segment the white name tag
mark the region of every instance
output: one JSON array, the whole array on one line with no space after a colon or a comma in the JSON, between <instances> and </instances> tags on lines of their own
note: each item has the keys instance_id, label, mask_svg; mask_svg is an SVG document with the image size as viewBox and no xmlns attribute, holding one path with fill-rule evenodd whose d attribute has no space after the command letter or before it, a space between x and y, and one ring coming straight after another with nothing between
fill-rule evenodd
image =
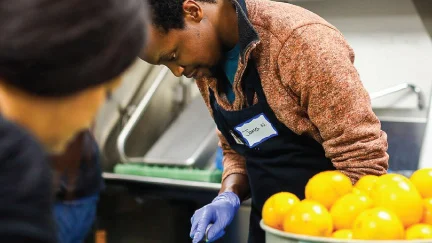
<instances>
[{"instance_id":1,"label":"white name tag","mask_svg":"<svg viewBox=\"0 0 432 243\"><path fill-rule=\"evenodd\" d=\"M276 130L263 113L258 115L242 124L238 125L235 129L237 131L241 134L244 140L250 148L260 144L265 141L273 137L278 135Z\"/></svg>"}]
</instances>

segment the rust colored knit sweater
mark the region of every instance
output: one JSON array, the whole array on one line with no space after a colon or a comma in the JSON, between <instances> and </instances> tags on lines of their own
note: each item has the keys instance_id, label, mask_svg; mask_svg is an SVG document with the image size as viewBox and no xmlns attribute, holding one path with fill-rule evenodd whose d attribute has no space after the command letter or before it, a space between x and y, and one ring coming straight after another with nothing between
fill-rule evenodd
<instances>
[{"instance_id":1,"label":"rust colored knit sweater","mask_svg":"<svg viewBox=\"0 0 432 243\"><path fill-rule=\"evenodd\" d=\"M381 130L380 122L372 110L369 96L362 83L358 73L354 66L354 53L342 35L336 28L314 13L294 5L266 0L246 0L250 22L257 32L260 40L246 57L256 58L257 66L268 103L278 119L295 133L310 136L323 145L326 153L326 157L330 158L336 168L350 177L354 183L362 176L368 174L378 175L386 173L388 167L387 140L386 133ZM197 81L198 86L210 111L208 86L215 91L217 101L225 110L238 110L243 108L246 99L241 87L241 75L244 65L240 60L233 87L236 99L232 105L228 102L225 95L217 91L217 81L208 77ZM224 168L223 179L234 173L247 174L246 170L245 159L230 148L224 137L219 133L221 146L224 151Z\"/></svg>"}]
</instances>

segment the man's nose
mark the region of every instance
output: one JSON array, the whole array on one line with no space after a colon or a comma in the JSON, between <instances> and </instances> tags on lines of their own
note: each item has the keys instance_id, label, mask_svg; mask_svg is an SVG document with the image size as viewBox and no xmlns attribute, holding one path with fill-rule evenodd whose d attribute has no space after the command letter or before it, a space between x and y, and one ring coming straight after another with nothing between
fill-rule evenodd
<instances>
[{"instance_id":1,"label":"man's nose","mask_svg":"<svg viewBox=\"0 0 432 243\"><path fill-rule=\"evenodd\" d=\"M176 77L181 77L183 75L184 71L184 67L179 65L171 64L173 65L168 65L168 67L171 71Z\"/></svg>"}]
</instances>

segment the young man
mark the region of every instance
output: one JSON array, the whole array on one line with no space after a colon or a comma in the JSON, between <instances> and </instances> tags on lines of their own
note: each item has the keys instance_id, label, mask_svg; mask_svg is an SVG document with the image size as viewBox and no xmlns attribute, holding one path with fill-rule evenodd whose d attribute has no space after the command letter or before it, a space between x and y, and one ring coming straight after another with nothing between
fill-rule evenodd
<instances>
[{"instance_id":1,"label":"young man","mask_svg":"<svg viewBox=\"0 0 432 243\"><path fill-rule=\"evenodd\" d=\"M145 7L142 0L94 0L90 1L78 0L65 1L45 0L5 0L0 2L0 162L0 238L2 242L14 243L29 242L47 243L58 242L52 211L54 194L52 188L53 184L50 165L45 151L54 154L62 153L78 132L88 129L98 109L120 82L122 73L132 64L145 41L146 21Z\"/></svg>"},{"instance_id":2,"label":"young man","mask_svg":"<svg viewBox=\"0 0 432 243\"><path fill-rule=\"evenodd\" d=\"M261 209L266 199L273 194L282 191L289 191L304 199L304 189L308 179L320 171L337 169L350 177L353 183L366 174L380 175L386 173L388 161L386 134L381 130L380 123L371 108L370 99L353 64L354 54L342 35L336 28L315 14L294 5L264 0L150 0L153 24L150 30L150 41L140 57L149 63L167 65L175 75L194 77L220 132L220 143L224 151L224 169L222 187L219 195L209 204L196 212L192 219L191 237L195 243L202 239L209 224L213 224L208 231L208 240L213 241L224 234L224 229L232 220L242 200L250 195L252 199L252 209L250 224L249 242L264 242L264 232L260 229Z\"/></svg>"}]
</instances>

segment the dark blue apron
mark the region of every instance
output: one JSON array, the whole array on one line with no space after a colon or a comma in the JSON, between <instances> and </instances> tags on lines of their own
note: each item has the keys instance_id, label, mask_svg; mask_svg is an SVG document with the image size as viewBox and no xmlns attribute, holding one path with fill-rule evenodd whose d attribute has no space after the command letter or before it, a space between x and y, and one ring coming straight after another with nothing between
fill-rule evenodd
<instances>
[{"instance_id":1,"label":"dark blue apron","mask_svg":"<svg viewBox=\"0 0 432 243\"><path fill-rule=\"evenodd\" d=\"M210 88L210 100L216 124L218 128L226 138L232 149L246 158L246 164L251 192L252 204L252 210L250 218L249 243L265 243L265 235L259 225L263 205L270 196L281 191L285 191L293 193L301 199L305 197L304 191L307 181L316 174L322 171L335 169L330 160L326 157L322 145L309 136L296 134L285 125L279 121L269 106L263 91L260 78L254 62L251 57L242 80L249 106L239 111L229 111L225 110L217 104L213 91ZM267 129L266 136L260 139L250 140L249 136L256 132L263 131L259 129ZM254 94L258 96L258 104L253 104Z\"/></svg>"}]
</instances>

